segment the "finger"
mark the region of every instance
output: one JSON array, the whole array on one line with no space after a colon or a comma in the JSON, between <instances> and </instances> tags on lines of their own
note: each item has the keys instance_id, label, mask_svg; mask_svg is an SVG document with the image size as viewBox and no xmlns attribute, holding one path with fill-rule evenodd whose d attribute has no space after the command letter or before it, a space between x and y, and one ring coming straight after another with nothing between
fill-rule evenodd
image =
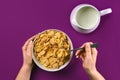
<instances>
[{"instance_id":1,"label":"finger","mask_svg":"<svg viewBox=\"0 0 120 80\"><path fill-rule=\"evenodd\" d=\"M79 55L81 50L77 50L75 55L77 55L75 56ZM79 48L83 48L85 44L84 42L84 44Z\"/></svg>"},{"instance_id":2,"label":"finger","mask_svg":"<svg viewBox=\"0 0 120 80\"><path fill-rule=\"evenodd\" d=\"M91 50L93 59L96 64L97 56L98 52L96 48L92 48Z\"/></svg>"},{"instance_id":3,"label":"finger","mask_svg":"<svg viewBox=\"0 0 120 80\"><path fill-rule=\"evenodd\" d=\"M31 53L32 51L33 44L32 41L30 41L27 48L27 53Z\"/></svg>"},{"instance_id":4,"label":"finger","mask_svg":"<svg viewBox=\"0 0 120 80\"><path fill-rule=\"evenodd\" d=\"M33 36L26 41L22 48L24 50L28 49L27 48L28 43L34 39L36 35Z\"/></svg>"},{"instance_id":5,"label":"finger","mask_svg":"<svg viewBox=\"0 0 120 80\"><path fill-rule=\"evenodd\" d=\"M90 43L86 43L85 46L85 51L86 57L91 57L91 52Z\"/></svg>"},{"instance_id":6,"label":"finger","mask_svg":"<svg viewBox=\"0 0 120 80\"><path fill-rule=\"evenodd\" d=\"M84 57L81 55L78 57L83 61L84 61Z\"/></svg>"},{"instance_id":7,"label":"finger","mask_svg":"<svg viewBox=\"0 0 120 80\"><path fill-rule=\"evenodd\" d=\"M29 40L27 40L23 46L22 48L23 52L25 50L27 50L27 46L29 42Z\"/></svg>"},{"instance_id":8,"label":"finger","mask_svg":"<svg viewBox=\"0 0 120 80\"><path fill-rule=\"evenodd\" d=\"M77 57L80 52L80 50L77 50L75 54Z\"/></svg>"},{"instance_id":9,"label":"finger","mask_svg":"<svg viewBox=\"0 0 120 80\"><path fill-rule=\"evenodd\" d=\"M76 58L79 58L79 56L76 56Z\"/></svg>"},{"instance_id":10,"label":"finger","mask_svg":"<svg viewBox=\"0 0 120 80\"><path fill-rule=\"evenodd\" d=\"M84 61L84 57L81 53L81 55L77 55L76 58L80 58L83 62Z\"/></svg>"},{"instance_id":11,"label":"finger","mask_svg":"<svg viewBox=\"0 0 120 80\"><path fill-rule=\"evenodd\" d=\"M91 54L94 61L96 64L97 57L97 53L98 53L96 48L91 48ZM91 46L93 43L94 42L90 42Z\"/></svg>"}]
</instances>

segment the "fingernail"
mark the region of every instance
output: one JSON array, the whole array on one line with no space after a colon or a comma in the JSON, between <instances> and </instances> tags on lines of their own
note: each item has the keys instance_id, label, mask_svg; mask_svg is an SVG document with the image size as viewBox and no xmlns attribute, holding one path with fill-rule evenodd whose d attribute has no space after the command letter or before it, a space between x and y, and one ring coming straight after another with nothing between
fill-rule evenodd
<instances>
[{"instance_id":1,"label":"fingernail","mask_svg":"<svg viewBox=\"0 0 120 80\"><path fill-rule=\"evenodd\" d=\"M75 57L78 58L78 56Z\"/></svg>"}]
</instances>

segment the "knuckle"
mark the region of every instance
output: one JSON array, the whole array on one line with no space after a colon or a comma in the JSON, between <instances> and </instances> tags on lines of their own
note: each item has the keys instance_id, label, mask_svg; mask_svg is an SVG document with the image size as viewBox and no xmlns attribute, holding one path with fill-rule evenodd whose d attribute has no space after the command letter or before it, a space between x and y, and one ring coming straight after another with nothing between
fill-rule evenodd
<instances>
[{"instance_id":1,"label":"knuckle","mask_svg":"<svg viewBox=\"0 0 120 80\"><path fill-rule=\"evenodd\" d=\"M94 52L97 54L98 54L98 50L97 52L96 48Z\"/></svg>"},{"instance_id":2,"label":"knuckle","mask_svg":"<svg viewBox=\"0 0 120 80\"><path fill-rule=\"evenodd\" d=\"M25 50L25 47L23 45L22 50Z\"/></svg>"},{"instance_id":3,"label":"knuckle","mask_svg":"<svg viewBox=\"0 0 120 80\"><path fill-rule=\"evenodd\" d=\"M85 51L88 53L91 53L91 50L89 48Z\"/></svg>"}]
</instances>

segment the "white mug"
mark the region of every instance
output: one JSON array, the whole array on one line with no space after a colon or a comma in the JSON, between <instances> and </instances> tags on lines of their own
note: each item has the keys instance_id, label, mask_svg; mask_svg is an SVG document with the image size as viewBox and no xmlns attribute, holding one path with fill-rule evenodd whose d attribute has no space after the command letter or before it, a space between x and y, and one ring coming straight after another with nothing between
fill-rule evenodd
<instances>
[{"instance_id":1,"label":"white mug","mask_svg":"<svg viewBox=\"0 0 120 80\"><path fill-rule=\"evenodd\" d=\"M89 33L94 31L98 26L99 25L101 16L108 14L112 12L112 9L111 8L105 9L101 11L100 11L95 7L93 5L87 4L81 4L77 6L72 10L70 17L70 21L73 28L77 31L83 33Z\"/></svg>"}]
</instances>

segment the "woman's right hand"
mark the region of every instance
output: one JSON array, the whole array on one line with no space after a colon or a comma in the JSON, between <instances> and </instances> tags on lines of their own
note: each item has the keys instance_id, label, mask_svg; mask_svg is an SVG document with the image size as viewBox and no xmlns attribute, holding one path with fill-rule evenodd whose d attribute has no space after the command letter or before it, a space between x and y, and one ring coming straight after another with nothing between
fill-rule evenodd
<instances>
[{"instance_id":1,"label":"woman's right hand","mask_svg":"<svg viewBox=\"0 0 120 80\"><path fill-rule=\"evenodd\" d=\"M85 51L80 51L79 49L76 53L76 57L79 58L81 58L83 62L83 67L87 73L91 73L91 72L96 70L96 63L97 55L98 53L96 48L91 48L90 45L93 44L92 42L88 42L84 44L80 47L85 47Z\"/></svg>"},{"instance_id":2,"label":"woman's right hand","mask_svg":"<svg viewBox=\"0 0 120 80\"><path fill-rule=\"evenodd\" d=\"M98 72L96 68L96 64L97 56L98 52L96 48L91 48L90 45L94 43L91 42L88 42L84 44L80 47L82 48L85 47L85 51L80 51L79 49L76 53L76 58L80 58L82 61L83 62L82 65L84 69L89 76L91 80L105 80L103 76Z\"/></svg>"}]
</instances>

